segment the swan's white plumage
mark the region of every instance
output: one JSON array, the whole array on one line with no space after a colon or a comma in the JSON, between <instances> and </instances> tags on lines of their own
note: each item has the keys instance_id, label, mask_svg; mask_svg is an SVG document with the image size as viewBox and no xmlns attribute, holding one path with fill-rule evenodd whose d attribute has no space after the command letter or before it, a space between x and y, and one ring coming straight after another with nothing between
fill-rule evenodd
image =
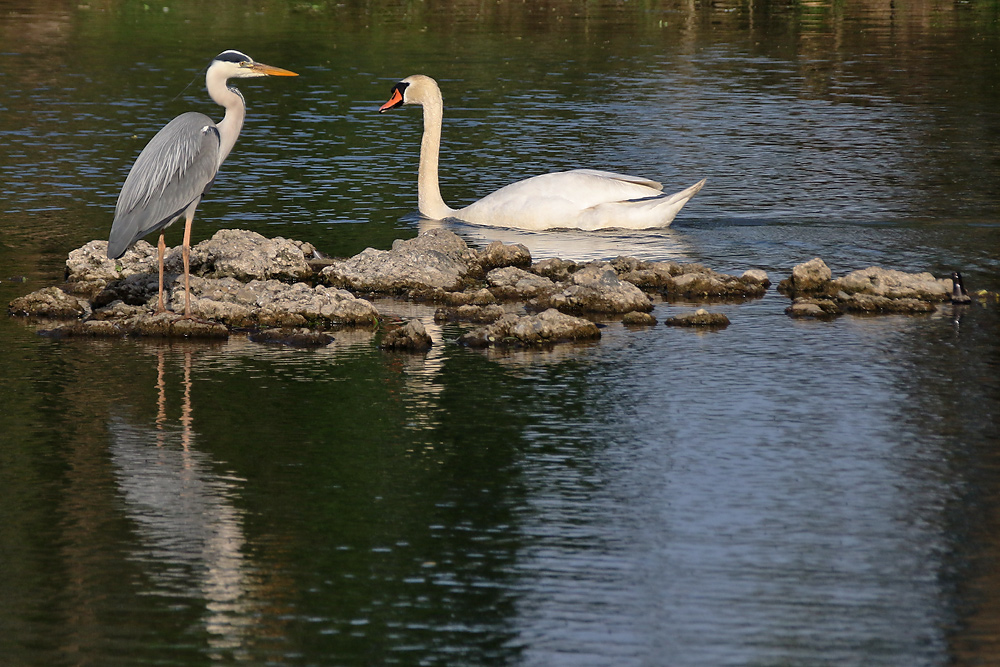
<instances>
[{"instance_id":1,"label":"swan's white plumage","mask_svg":"<svg viewBox=\"0 0 1000 667\"><path fill-rule=\"evenodd\" d=\"M664 194L660 183L645 178L599 170L581 169L539 175L506 186L461 209L455 210L446 205L441 197L438 178L443 102L439 87L431 77L415 75L402 80L394 91L393 98L382 107L382 111L403 104L421 104L424 115L424 135L422 139L418 180L419 213L430 219L456 218L472 224L535 230L566 228L589 230L612 228L643 229L668 226L685 203L702 188L704 180L676 194Z\"/></svg>"}]
</instances>

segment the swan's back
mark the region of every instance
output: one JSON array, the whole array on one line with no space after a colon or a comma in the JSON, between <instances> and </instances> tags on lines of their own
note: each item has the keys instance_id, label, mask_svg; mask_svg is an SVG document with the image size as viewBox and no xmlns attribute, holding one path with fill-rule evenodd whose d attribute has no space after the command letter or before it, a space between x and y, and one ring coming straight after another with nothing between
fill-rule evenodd
<instances>
[{"instance_id":1,"label":"swan's back","mask_svg":"<svg viewBox=\"0 0 1000 667\"><path fill-rule=\"evenodd\" d=\"M653 180L612 172L588 169L578 169L540 175L513 183L456 212L455 217L474 224L538 230L557 228L595 229L616 227L627 228L647 228L667 226L684 203L700 189L701 183L677 195L664 195L661 184ZM672 199L681 194L687 194L672 213L659 206L667 199Z\"/></svg>"}]
</instances>

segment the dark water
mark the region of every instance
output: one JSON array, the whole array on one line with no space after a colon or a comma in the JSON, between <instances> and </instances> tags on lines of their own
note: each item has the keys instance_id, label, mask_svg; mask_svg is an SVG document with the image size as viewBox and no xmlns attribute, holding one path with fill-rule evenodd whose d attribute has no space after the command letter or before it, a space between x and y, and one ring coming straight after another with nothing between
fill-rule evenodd
<instances>
[{"instance_id":1,"label":"dark water","mask_svg":"<svg viewBox=\"0 0 1000 667\"><path fill-rule=\"evenodd\" d=\"M0 320L0 662L13 665L207 664L842 665L996 665L1000 632L1000 305L947 308L932 316L795 321L782 314L787 301L773 291L757 302L713 306L734 323L717 333L606 326L600 343L538 352L476 353L453 344L461 329L436 326L420 305L379 303L384 311L424 319L437 344L426 357L381 353L367 334L342 333L320 352L268 347L237 337L223 344L50 340L16 319ZM220 116L203 91L201 67L226 47L302 74L296 79L244 82L248 124L194 224L195 242L229 226L307 240L333 255L347 255L414 235L419 112L375 113L398 78L424 72L440 80L447 101L441 190L456 207L519 177L586 165L647 175L677 190L707 176L708 184L665 232L535 233L452 227L472 243L525 242L535 257L679 259L731 272L763 267L776 282L800 262L820 255L837 274L872 265L944 275L958 267L972 289L1000 290L1000 50L1000 9L992 2L835 2L247 3L137 3L0 2L0 302L60 281L67 252L107 233L121 181L147 139L172 116L193 109ZM657 304L659 320L687 305Z\"/></svg>"}]
</instances>

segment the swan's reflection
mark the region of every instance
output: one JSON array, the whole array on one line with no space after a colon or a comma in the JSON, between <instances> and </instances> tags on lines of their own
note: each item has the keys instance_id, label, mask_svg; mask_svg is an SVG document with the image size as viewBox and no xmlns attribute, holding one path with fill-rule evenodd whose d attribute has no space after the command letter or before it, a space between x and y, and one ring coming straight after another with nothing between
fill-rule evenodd
<instances>
[{"instance_id":1,"label":"swan's reflection","mask_svg":"<svg viewBox=\"0 0 1000 667\"><path fill-rule=\"evenodd\" d=\"M194 598L205 603L203 622L213 649L239 652L251 638L251 568L244 551L242 515L233 502L243 480L217 472L218 464L194 448L196 436L191 409L191 351L184 351L181 415L175 424L170 420L167 402L167 351L157 350L157 414L153 426L135 425L120 416L113 416L109 425L112 461L127 515L135 522L140 545L133 553L133 559L142 564L153 589L148 593L174 598Z\"/></svg>"},{"instance_id":2,"label":"swan's reflection","mask_svg":"<svg viewBox=\"0 0 1000 667\"><path fill-rule=\"evenodd\" d=\"M690 252L683 234L670 228L634 231L624 230L608 230L588 231L572 230L534 231L472 225L451 219L442 221L419 218L419 229L421 233L433 228L446 228L456 233L472 245L486 245L493 241L500 241L505 244L523 244L528 248L534 261L556 257L581 262L596 260L609 260L619 256L630 256L649 261L675 260L680 261L688 260Z\"/></svg>"}]
</instances>

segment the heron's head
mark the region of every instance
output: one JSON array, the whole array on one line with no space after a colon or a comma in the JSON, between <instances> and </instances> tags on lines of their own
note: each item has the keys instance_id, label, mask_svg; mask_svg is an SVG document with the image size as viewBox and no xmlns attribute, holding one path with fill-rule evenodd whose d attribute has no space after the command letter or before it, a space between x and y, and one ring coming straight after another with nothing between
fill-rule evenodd
<instances>
[{"instance_id":1,"label":"heron's head","mask_svg":"<svg viewBox=\"0 0 1000 667\"><path fill-rule=\"evenodd\" d=\"M426 102L436 100L440 101L441 93L436 81L430 77L423 75L413 75L399 81L392 89L389 100L380 107L379 111L383 112L407 104L415 104L422 105Z\"/></svg>"},{"instance_id":2,"label":"heron's head","mask_svg":"<svg viewBox=\"0 0 1000 667\"><path fill-rule=\"evenodd\" d=\"M226 50L214 58L209 66L209 71L216 70L225 74L225 78L252 78L268 76L298 76L294 72L254 61L250 56L235 50Z\"/></svg>"}]
</instances>

